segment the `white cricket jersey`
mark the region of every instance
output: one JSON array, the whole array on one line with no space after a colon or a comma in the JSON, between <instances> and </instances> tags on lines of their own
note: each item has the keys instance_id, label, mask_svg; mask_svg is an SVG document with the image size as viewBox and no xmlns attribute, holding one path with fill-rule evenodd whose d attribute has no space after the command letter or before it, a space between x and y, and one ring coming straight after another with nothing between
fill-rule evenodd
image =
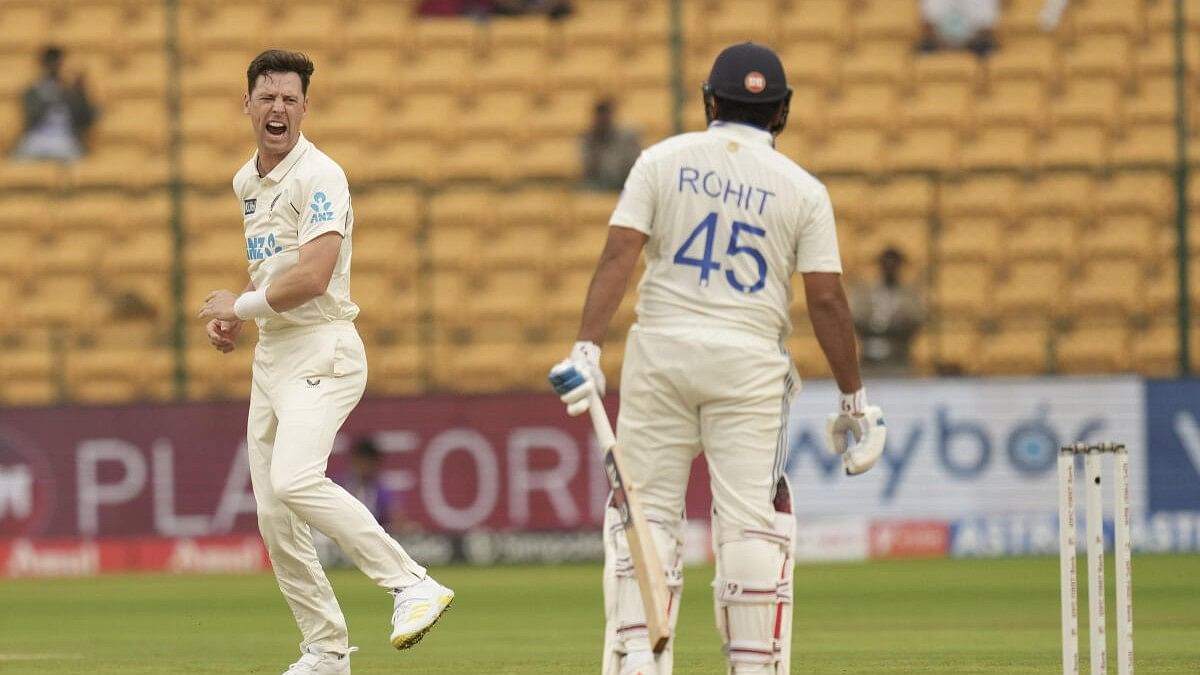
<instances>
[{"instance_id":1,"label":"white cricket jersey","mask_svg":"<svg viewBox=\"0 0 1200 675\"><path fill-rule=\"evenodd\" d=\"M734 328L781 340L792 332L788 310L792 297L789 279L794 272L842 272L835 223L827 190L821 182L774 148L771 133L749 125L715 122L705 131L676 135L643 151L629 175L609 225L629 227L647 234L646 269L639 286L638 321L643 325L706 326Z\"/></svg>"},{"instance_id":2,"label":"white cricket jersey","mask_svg":"<svg viewBox=\"0 0 1200 675\"><path fill-rule=\"evenodd\" d=\"M257 152L234 176L233 187L243 211L249 276L256 289L272 283L298 262L300 247L322 234L336 231L343 236L341 247L329 285L324 294L278 316L257 320L260 331L271 331L295 326L354 320L360 309L350 300L349 283L352 246L353 214L347 180L340 166L301 135L296 145L280 163L264 177L257 173Z\"/></svg>"}]
</instances>

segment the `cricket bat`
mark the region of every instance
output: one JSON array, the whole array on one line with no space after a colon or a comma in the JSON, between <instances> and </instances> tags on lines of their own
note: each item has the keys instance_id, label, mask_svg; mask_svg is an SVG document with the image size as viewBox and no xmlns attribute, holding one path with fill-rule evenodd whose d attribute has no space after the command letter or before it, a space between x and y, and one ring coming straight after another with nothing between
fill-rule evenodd
<instances>
[{"instance_id":1,"label":"cricket bat","mask_svg":"<svg viewBox=\"0 0 1200 675\"><path fill-rule=\"evenodd\" d=\"M650 644L655 653L662 652L670 637L670 624L668 614L668 595L664 570L651 534L635 488L629 483L622 452L619 447L599 394L593 392L589 410L594 428L604 459L604 466L613 494L613 506L618 510L626 536L635 574L643 604Z\"/></svg>"}]
</instances>

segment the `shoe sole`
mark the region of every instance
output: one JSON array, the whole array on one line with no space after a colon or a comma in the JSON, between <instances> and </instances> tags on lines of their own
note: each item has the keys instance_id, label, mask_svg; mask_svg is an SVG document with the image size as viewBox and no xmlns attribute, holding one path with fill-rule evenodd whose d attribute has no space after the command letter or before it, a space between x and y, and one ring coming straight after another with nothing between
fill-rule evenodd
<instances>
[{"instance_id":1,"label":"shoe sole","mask_svg":"<svg viewBox=\"0 0 1200 675\"><path fill-rule=\"evenodd\" d=\"M398 650L402 650L410 648L417 644L434 626L451 606L455 597L452 594L439 611L430 624L416 633L394 637L391 641L392 646Z\"/></svg>"}]
</instances>

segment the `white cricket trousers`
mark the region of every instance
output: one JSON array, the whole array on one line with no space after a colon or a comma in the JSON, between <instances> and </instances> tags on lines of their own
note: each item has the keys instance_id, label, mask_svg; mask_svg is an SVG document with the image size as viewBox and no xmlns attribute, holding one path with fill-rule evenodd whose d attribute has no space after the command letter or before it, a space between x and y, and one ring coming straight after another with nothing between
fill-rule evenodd
<instances>
[{"instance_id":1,"label":"white cricket trousers","mask_svg":"<svg viewBox=\"0 0 1200 675\"><path fill-rule=\"evenodd\" d=\"M676 537L685 502L685 494L693 460L703 447L710 475L713 504L725 527L740 529L772 529L774 521L773 493L786 459L786 420L791 399L800 384L789 354L777 341L745 332L724 329L635 326L628 332L620 386L621 399L617 435L647 516L664 524Z\"/></svg>"},{"instance_id":2,"label":"white cricket trousers","mask_svg":"<svg viewBox=\"0 0 1200 675\"><path fill-rule=\"evenodd\" d=\"M310 525L334 540L361 571L383 588L410 586L424 577L425 572L381 526L365 506L324 474L337 431L364 394L367 372L365 349L352 322L336 322L261 333L255 352L248 422L248 455L260 529L280 589L293 612L302 635L301 649L312 645L326 651L346 653L349 641L345 620L315 551Z\"/></svg>"}]
</instances>

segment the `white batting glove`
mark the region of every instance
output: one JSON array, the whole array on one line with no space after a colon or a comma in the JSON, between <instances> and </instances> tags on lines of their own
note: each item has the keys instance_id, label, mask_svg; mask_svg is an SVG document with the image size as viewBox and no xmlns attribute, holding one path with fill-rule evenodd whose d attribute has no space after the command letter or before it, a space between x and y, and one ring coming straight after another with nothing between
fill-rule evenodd
<instances>
[{"instance_id":1,"label":"white batting glove","mask_svg":"<svg viewBox=\"0 0 1200 675\"><path fill-rule=\"evenodd\" d=\"M827 416L826 438L829 449L842 457L847 475L856 475L866 472L876 463L883 452L886 439L886 429L880 407L867 405L864 388L850 394L841 394L839 402L839 413ZM854 440L854 445L848 444L851 436Z\"/></svg>"},{"instance_id":2,"label":"white batting glove","mask_svg":"<svg viewBox=\"0 0 1200 675\"><path fill-rule=\"evenodd\" d=\"M588 410L593 392L603 396L606 388L606 381L600 366L601 349L593 342L576 342L570 356L552 368L549 375L549 379L555 391L566 405L568 414L572 416L577 416Z\"/></svg>"}]
</instances>

